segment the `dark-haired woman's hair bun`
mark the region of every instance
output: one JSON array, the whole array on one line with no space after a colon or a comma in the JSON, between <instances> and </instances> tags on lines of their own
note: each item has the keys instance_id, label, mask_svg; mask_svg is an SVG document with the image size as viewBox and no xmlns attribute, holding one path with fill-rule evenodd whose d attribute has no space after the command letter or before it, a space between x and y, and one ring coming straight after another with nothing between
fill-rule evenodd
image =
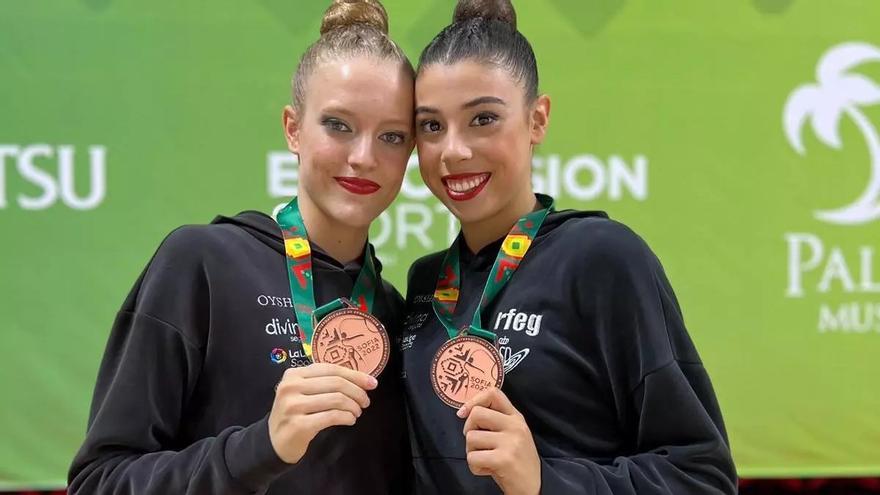
<instances>
[{"instance_id":1,"label":"dark-haired woman's hair bun","mask_svg":"<svg viewBox=\"0 0 880 495\"><path fill-rule=\"evenodd\" d=\"M419 69L420 73L426 67L439 63L449 65L463 61L475 61L493 67L500 67L507 71L512 79L523 86L527 102L532 103L538 96L538 86L539 80L535 55L530 43L516 28L516 15L511 0L459 0L455 9L452 23L441 31L428 45L423 51L419 60Z\"/></svg>"},{"instance_id":2,"label":"dark-haired woman's hair bun","mask_svg":"<svg viewBox=\"0 0 880 495\"><path fill-rule=\"evenodd\" d=\"M486 20L498 20L510 24L515 30L517 23L515 10L510 0L459 0L455 9L453 16L453 22L456 23L465 21L475 18L482 18Z\"/></svg>"},{"instance_id":3,"label":"dark-haired woman's hair bun","mask_svg":"<svg viewBox=\"0 0 880 495\"><path fill-rule=\"evenodd\" d=\"M320 31L321 36L336 29L343 28L358 24L368 25L387 35L389 31L387 12L379 1L375 0L334 0L333 4L328 8L324 15Z\"/></svg>"}]
</instances>

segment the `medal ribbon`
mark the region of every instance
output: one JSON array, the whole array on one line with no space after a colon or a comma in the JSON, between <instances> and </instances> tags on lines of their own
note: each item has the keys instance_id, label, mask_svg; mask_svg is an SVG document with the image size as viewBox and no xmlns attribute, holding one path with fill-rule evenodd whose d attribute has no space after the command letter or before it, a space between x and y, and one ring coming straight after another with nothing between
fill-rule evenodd
<instances>
[{"instance_id":1,"label":"medal ribbon","mask_svg":"<svg viewBox=\"0 0 880 495\"><path fill-rule=\"evenodd\" d=\"M458 302L461 284L460 273L460 249L461 235L450 247L443 262L433 298L433 309L451 339L463 334L473 335L495 342L496 334L482 328L482 318L484 311L505 286L518 268L547 216L554 208L554 201L552 197L537 193L538 200L543 208L529 213L520 218L506 236L498 253L483 291L479 305L475 311L470 326L460 330L454 326L453 315Z\"/></svg>"},{"instance_id":2,"label":"medal ribbon","mask_svg":"<svg viewBox=\"0 0 880 495\"><path fill-rule=\"evenodd\" d=\"M312 356L312 337L318 321L331 312L346 306L353 306L368 314L372 311L378 278L373 257L367 248L362 267L354 285L351 300L340 298L317 308L314 295L311 250L306 229L298 204L296 196L277 215L276 222L280 225L284 242L291 294L303 348L310 360Z\"/></svg>"}]
</instances>

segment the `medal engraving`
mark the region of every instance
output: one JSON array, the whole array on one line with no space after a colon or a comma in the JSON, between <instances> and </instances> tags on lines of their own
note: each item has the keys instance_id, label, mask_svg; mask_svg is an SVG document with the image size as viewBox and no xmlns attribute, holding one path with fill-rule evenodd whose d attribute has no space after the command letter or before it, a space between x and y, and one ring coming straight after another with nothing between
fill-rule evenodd
<instances>
[{"instance_id":1,"label":"medal engraving","mask_svg":"<svg viewBox=\"0 0 880 495\"><path fill-rule=\"evenodd\" d=\"M378 378L388 361L390 350L390 341L387 333L381 322L373 316L354 308L345 308L331 313L321 320L315 328L312 342L313 362L335 364L366 373Z\"/></svg>"},{"instance_id":2,"label":"medal engraving","mask_svg":"<svg viewBox=\"0 0 880 495\"><path fill-rule=\"evenodd\" d=\"M500 355L493 345L481 338L462 336L446 342L435 355L431 369L431 381L435 392L442 401L451 407L459 408L468 400L482 391L490 387L500 388L504 380L503 365Z\"/></svg>"}]
</instances>

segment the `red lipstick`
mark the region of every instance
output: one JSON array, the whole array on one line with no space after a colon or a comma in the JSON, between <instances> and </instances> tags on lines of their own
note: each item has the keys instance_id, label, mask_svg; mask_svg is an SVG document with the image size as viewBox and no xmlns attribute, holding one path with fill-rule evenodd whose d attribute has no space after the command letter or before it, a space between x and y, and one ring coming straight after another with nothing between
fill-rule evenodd
<instances>
[{"instance_id":1,"label":"red lipstick","mask_svg":"<svg viewBox=\"0 0 880 495\"><path fill-rule=\"evenodd\" d=\"M445 187L448 196L455 201L464 201L469 200L477 196L484 188L489 181L491 173L467 173L465 174L453 174L442 177L442 181Z\"/></svg>"},{"instance_id":2,"label":"red lipstick","mask_svg":"<svg viewBox=\"0 0 880 495\"><path fill-rule=\"evenodd\" d=\"M377 192L381 187L380 185L372 181L366 179L354 177L333 177L343 188L352 193L360 195L368 195Z\"/></svg>"}]
</instances>

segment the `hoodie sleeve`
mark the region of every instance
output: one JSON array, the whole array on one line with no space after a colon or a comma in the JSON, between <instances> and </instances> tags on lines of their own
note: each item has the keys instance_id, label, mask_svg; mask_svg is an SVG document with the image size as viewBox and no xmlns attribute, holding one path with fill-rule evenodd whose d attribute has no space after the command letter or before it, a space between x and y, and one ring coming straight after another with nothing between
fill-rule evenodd
<instances>
[{"instance_id":1,"label":"hoodie sleeve","mask_svg":"<svg viewBox=\"0 0 880 495\"><path fill-rule=\"evenodd\" d=\"M270 444L266 417L251 425L227 428L215 436L184 445L178 434L189 400L199 376L203 353L201 336L206 332L209 291L201 260L199 227L178 229L167 238L133 288L114 322L97 378L85 441L73 460L68 477L70 494L134 493L143 494L248 494L260 492L288 466L277 457Z\"/></svg>"},{"instance_id":2,"label":"hoodie sleeve","mask_svg":"<svg viewBox=\"0 0 880 495\"><path fill-rule=\"evenodd\" d=\"M594 321L601 336L601 347L622 431L626 433L631 454L600 463L587 459L542 458L542 494L640 495L681 494L735 494L737 478L720 410L708 375L686 330L677 301L659 262L640 238L622 225L608 221L581 244L585 250L583 273L588 274L577 291L583 317Z\"/></svg>"}]
</instances>

